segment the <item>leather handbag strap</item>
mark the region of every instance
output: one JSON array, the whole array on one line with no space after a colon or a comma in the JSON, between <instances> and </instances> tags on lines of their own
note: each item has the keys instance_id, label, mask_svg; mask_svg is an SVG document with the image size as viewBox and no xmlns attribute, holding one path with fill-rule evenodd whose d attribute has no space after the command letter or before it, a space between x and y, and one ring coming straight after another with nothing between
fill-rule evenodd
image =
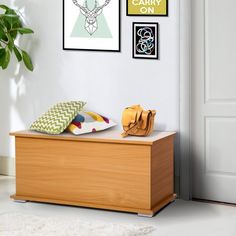
<instances>
[{"instance_id":1,"label":"leather handbag strap","mask_svg":"<svg viewBox=\"0 0 236 236\"><path fill-rule=\"evenodd\" d=\"M156 113L156 111L154 110L149 110L148 120L146 121L150 124L148 124L148 129L146 131L146 135L148 135L152 132L154 124L154 120Z\"/></svg>"},{"instance_id":2,"label":"leather handbag strap","mask_svg":"<svg viewBox=\"0 0 236 236\"><path fill-rule=\"evenodd\" d=\"M133 126L128 129L129 130L124 131L121 135L123 138L127 137L129 132L132 131L133 131L138 128L141 122L140 120L138 121L136 121Z\"/></svg>"}]
</instances>

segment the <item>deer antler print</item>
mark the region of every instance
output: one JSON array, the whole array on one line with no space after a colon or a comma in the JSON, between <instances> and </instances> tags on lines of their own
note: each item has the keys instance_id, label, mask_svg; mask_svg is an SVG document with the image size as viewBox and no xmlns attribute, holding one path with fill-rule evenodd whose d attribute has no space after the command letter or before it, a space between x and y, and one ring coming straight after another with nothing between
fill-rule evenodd
<instances>
[{"instance_id":1,"label":"deer antler print","mask_svg":"<svg viewBox=\"0 0 236 236\"><path fill-rule=\"evenodd\" d=\"M85 28L90 35L92 35L98 28L97 18L102 12L104 7L108 5L111 0L105 0L104 4L100 5L100 7L97 1L97 0L95 1L95 5L93 9L91 10L89 9L87 4L87 0L84 1L84 6L80 4L79 4L77 0L72 0L72 1L76 6L80 8L81 13L86 17L85 24Z\"/></svg>"}]
</instances>

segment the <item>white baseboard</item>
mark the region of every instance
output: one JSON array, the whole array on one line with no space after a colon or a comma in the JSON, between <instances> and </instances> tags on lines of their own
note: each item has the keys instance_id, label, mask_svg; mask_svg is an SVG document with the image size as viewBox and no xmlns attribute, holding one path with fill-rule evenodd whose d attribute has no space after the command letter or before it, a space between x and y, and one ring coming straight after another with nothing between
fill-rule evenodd
<instances>
[{"instance_id":1,"label":"white baseboard","mask_svg":"<svg viewBox=\"0 0 236 236\"><path fill-rule=\"evenodd\" d=\"M0 155L0 175L16 176L15 175L15 158L5 157L1 157Z\"/></svg>"}]
</instances>

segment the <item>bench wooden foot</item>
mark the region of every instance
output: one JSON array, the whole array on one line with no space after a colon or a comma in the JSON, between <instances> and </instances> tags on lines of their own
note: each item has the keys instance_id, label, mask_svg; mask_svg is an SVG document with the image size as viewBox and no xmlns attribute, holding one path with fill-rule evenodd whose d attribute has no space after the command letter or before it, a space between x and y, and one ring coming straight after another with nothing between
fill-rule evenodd
<instances>
[{"instance_id":1,"label":"bench wooden foot","mask_svg":"<svg viewBox=\"0 0 236 236\"><path fill-rule=\"evenodd\" d=\"M14 200L14 202L19 203L25 203L29 201L25 200Z\"/></svg>"},{"instance_id":2,"label":"bench wooden foot","mask_svg":"<svg viewBox=\"0 0 236 236\"><path fill-rule=\"evenodd\" d=\"M18 199L16 195L11 195L10 198L13 199L14 202L19 203L24 203L28 202L28 201L24 199L19 198Z\"/></svg>"},{"instance_id":3,"label":"bench wooden foot","mask_svg":"<svg viewBox=\"0 0 236 236\"><path fill-rule=\"evenodd\" d=\"M155 215L153 213L149 214L138 213L139 218L140 217L144 217L151 218Z\"/></svg>"}]
</instances>

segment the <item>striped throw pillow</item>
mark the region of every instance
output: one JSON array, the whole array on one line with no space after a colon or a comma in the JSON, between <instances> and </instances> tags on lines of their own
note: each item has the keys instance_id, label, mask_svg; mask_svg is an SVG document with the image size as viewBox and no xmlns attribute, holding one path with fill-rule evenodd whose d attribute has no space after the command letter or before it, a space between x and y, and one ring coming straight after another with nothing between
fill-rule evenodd
<instances>
[{"instance_id":1,"label":"striped throw pillow","mask_svg":"<svg viewBox=\"0 0 236 236\"><path fill-rule=\"evenodd\" d=\"M63 132L68 126L74 118L75 118L79 111L81 111L86 103L81 101L70 101L72 102L67 102L59 103L55 105L51 108L44 114L35 121L30 127L31 130L33 130L49 134L59 134Z\"/></svg>"}]
</instances>

